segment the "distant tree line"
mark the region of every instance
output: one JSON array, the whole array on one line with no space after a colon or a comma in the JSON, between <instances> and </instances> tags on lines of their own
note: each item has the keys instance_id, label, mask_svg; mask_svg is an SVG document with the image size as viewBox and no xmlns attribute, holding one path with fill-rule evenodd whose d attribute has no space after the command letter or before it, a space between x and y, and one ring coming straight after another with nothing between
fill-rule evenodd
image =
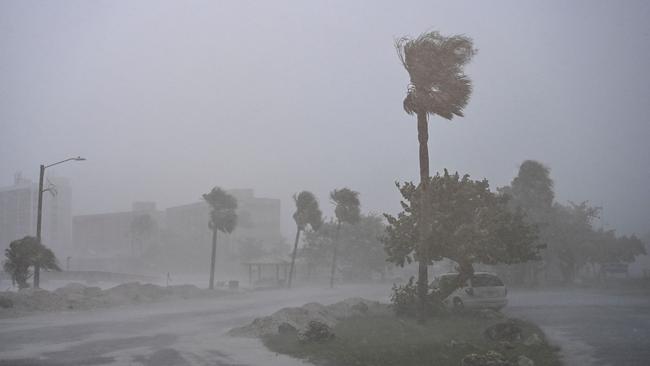
<instances>
[{"instance_id":1,"label":"distant tree line","mask_svg":"<svg viewBox=\"0 0 650 366\"><path fill-rule=\"evenodd\" d=\"M580 273L590 274L600 278L602 265L609 263L632 263L637 255L646 254L644 243L634 235L616 235L615 231L594 227L594 220L598 218L602 208L590 206L588 202L562 204L555 201L554 183L550 176L550 169L539 162L528 159L522 163L518 173L509 186L499 188L499 192L510 197L509 205L513 210L518 209L525 213L525 220L539 229L539 242L545 243L545 249L540 252L542 260L536 263L529 263L507 268L505 272L516 282L523 284L534 284L551 280L559 274L561 282L568 283L573 282Z\"/></svg>"}]
</instances>

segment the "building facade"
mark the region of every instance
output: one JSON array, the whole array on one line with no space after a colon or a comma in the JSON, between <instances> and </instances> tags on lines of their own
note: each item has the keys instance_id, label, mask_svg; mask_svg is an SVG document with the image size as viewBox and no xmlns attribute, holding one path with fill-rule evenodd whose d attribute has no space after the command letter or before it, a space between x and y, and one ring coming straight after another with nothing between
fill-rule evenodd
<instances>
[{"instance_id":1,"label":"building facade","mask_svg":"<svg viewBox=\"0 0 650 366\"><path fill-rule=\"evenodd\" d=\"M36 229L38 202L38 184L23 178L17 173L13 185L0 188L0 247L3 253L12 241L28 236L36 236ZM72 240L71 201L72 197L70 183L65 177L47 177L44 186L41 235L43 243L55 252L56 257L68 256L73 250Z\"/></svg>"}]
</instances>

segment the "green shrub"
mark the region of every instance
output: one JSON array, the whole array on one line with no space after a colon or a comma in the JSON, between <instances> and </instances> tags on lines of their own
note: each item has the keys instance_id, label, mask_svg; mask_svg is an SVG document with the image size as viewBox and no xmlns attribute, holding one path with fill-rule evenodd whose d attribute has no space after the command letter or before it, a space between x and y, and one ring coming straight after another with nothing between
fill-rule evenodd
<instances>
[{"instance_id":1,"label":"green shrub","mask_svg":"<svg viewBox=\"0 0 650 366\"><path fill-rule=\"evenodd\" d=\"M390 297L391 307L395 314L399 316L407 316L412 317L417 315L419 304L417 292L417 284L412 276L406 284L399 286L394 284L392 288L392 293ZM429 289L426 298L427 314L428 316L445 313L445 309L439 296L439 291L435 289Z\"/></svg>"},{"instance_id":2,"label":"green shrub","mask_svg":"<svg viewBox=\"0 0 650 366\"><path fill-rule=\"evenodd\" d=\"M417 313L417 308L418 304L417 299L417 286L414 282L414 277L410 277L409 281L403 285L394 284L392 288L392 293L390 297L391 307L397 316L415 316Z\"/></svg>"}]
</instances>

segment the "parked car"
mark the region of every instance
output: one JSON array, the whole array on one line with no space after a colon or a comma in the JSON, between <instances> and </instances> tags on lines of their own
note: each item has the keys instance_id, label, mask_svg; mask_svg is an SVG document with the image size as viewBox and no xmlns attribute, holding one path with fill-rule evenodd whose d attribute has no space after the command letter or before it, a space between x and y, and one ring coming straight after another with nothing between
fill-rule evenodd
<instances>
[{"instance_id":1,"label":"parked car","mask_svg":"<svg viewBox=\"0 0 650 366\"><path fill-rule=\"evenodd\" d=\"M448 307L458 310L466 308L476 309L485 308L499 310L507 305L507 289L502 280L494 274L485 272L476 272L472 278L466 281L463 287L457 289L442 301ZM458 275L457 273L442 274L434 283L435 287L444 287L449 285L455 281Z\"/></svg>"}]
</instances>

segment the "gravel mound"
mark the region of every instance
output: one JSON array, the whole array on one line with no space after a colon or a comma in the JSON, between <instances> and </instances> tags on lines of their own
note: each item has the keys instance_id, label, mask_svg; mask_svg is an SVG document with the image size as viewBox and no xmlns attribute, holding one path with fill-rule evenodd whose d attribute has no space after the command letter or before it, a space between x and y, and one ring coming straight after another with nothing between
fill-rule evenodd
<instances>
[{"instance_id":1,"label":"gravel mound","mask_svg":"<svg viewBox=\"0 0 650 366\"><path fill-rule=\"evenodd\" d=\"M181 285L165 287L152 284L142 284L138 282L131 282L118 285L114 287L104 290L98 287L88 287L79 283L70 283L53 291L49 291L41 289L23 289L16 292L10 291L0 292L0 299L7 303L12 303L11 307L0 307L0 317L10 317L37 311L87 310L96 308L154 302L177 299L184 299L219 296L232 291L225 290L211 290L201 289L192 285Z\"/></svg>"},{"instance_id":2,"label":"gravel mound","mask_svg":"<svg viewBox=\"0 0 650 366\"><path fill-rule=\"evenodd\" d=\"M388 306L380 303L376 301L372 301L361 298L349 298L340 302L326 306L319 303L309 303L299 307L292 307L284 308L268 316L254 319L252 323L248 325L230 330L228 334L232 336L251 337L262 337L279 333L281 327L285 329L289 325L299 331L306 329L311 321L315 321L326 325L332 329L340 320L354 316L367 316L383 314L389 311Z\"/></svg>"}]
</instances>

